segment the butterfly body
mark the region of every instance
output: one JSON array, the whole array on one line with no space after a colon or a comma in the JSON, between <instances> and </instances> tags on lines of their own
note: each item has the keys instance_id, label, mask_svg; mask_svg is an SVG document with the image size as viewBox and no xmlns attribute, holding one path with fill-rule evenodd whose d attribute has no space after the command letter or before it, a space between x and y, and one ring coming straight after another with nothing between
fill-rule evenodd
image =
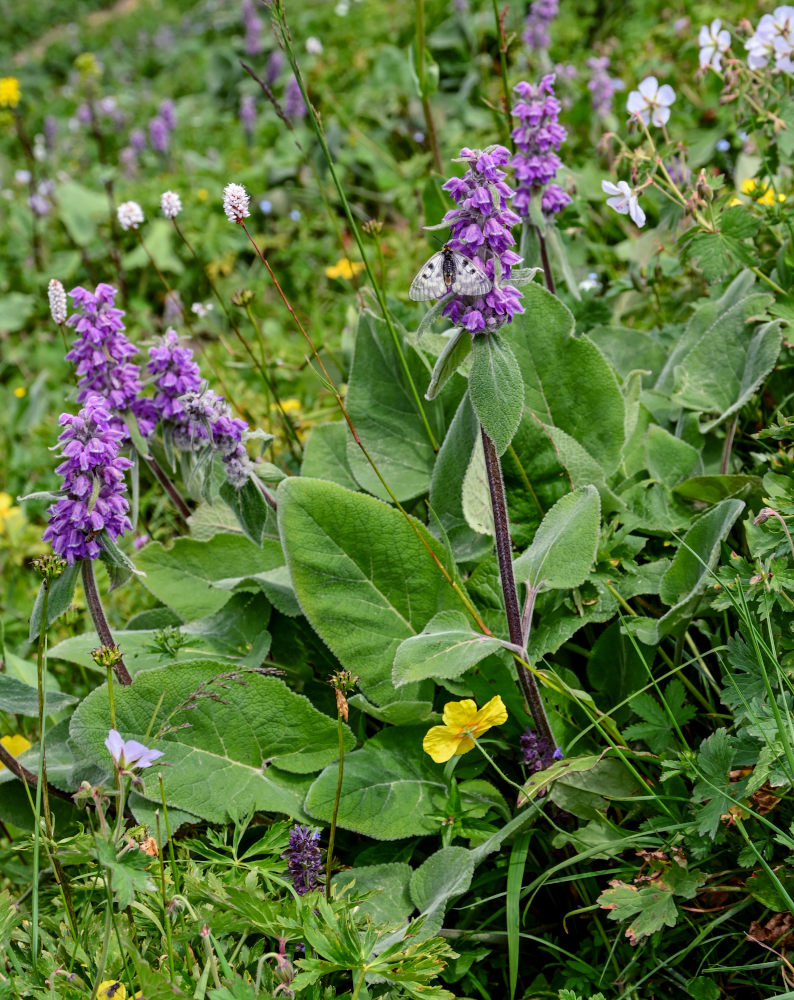
<instances>
[{"instance_id":1,"label":"butterfly body","mask_svg":"<svg viewBox=\"0 0 794 1000\"><path fill-rule=\"evenodd\" d=\"M492 282L470 259L451 249L446 243L440 251L433 255L420 270L413 280L409 290L409 297L415 301L423 301L440 298L451 292L461 295L476 297L486 294L493 286Z\"/></svg>"}]
</instances>

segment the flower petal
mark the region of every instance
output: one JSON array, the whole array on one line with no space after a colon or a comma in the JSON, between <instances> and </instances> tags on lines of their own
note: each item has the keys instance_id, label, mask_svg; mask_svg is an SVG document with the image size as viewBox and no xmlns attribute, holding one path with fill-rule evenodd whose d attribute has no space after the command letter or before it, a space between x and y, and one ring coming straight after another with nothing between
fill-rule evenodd
<instances>
[{"instance_id":1,"label":"flower petal","mask_svg":"<svg viewBox=\"0 0 794 1000\"><path fill-rule=\"evenodd\" d=\"M460 744L465 741L456 737L447 726L434 726L427 732L423 740L423 749L437 763L445 763L457 752ZM473 747L473 742L469 740Z\"/></svg>"},{"instance_id":2,"label":"flower petal","mask_svg":"<svg viewBox=\"0 0 794 1000\"><path fill-rule=\"evenodd\" d=\"M476 724L477 708L475 701L469 699L458 702L449 702L444 706L443 715L444 726L448 727L456 733L467 726Z\"/></svg>"},{"instance_id":3,"label":"flower petal","mask_svg":"<svg viewBox=\"0 0 794 1000\"><path fill-rule=\"evenodd\" d=\"M639 82L638 89L641 95L649 101L655 100L659 87L657 78L654 76L650 76Z\"/></svg>"},{"instance_id":4,"label":"flower petal","mask_svg":"<svg viewBox=\"0 0 794 1000\"><path fill-rule=\"evenodd\" d=\"M476 716L477 726L477 737L489 729L494 726L503 724L507 720L508 716L506 709L500 695L496 695L480 709Z\"/></svg>"},{"instance_id":5,"label":"flower petal","mask_svg":"<svg viewBox=\"0 0 794 1000\"><path fill-rule=\"evenodd\" d=\"M104 742L106 747L115 761L118 762L124 748L124 743L119 732L112 728Z\"/></svg>"}]
</instances>

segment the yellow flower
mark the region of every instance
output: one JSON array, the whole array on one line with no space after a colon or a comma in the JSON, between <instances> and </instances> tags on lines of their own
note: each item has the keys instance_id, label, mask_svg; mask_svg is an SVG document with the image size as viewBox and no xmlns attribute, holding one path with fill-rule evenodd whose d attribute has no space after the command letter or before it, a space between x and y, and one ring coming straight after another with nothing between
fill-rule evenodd
<instances>
[{"instance_id":1,"label":"yellow flower","mask_svg":"<svg viewBox=\"0 0 794 1000\"><path fill-rule=\"evenodd\" d=\"M285 413L299 413L302 408L302 404L300 400L294 397L291 397L281 400L281 407L274 403L270 407L271 411L277 411L282 408Z\"/></svg>"},{"instance_id":2,"label":"yellow flower","mask_svg":"<svg viewBox=\"0 0 794 1000\"><path fill-rule=\"evenodd\" d=\"M209 195L209 191L203 187L196 190L196 195L199 201L206 201Z\"/></svg>"},{"instance_id":3,"label":"yellow flower","mask_svg":"<svg viewBox=\"0 0 794 1000\"><path fill-rule=\"evenodd\" d=\"M4 492L0 492L0 523L12 515L16 513L19 508L13 506L13 501L11 496Z\"/></svg>"},{"instance_id":4,"label":"yellow flower","mask_svg":"<svg viewBox=\"0 0 794 1000\"><path fill-rule=\"evenodd\" d=\"M459 702L450 702L445 705L443 713L443 725L431 728L424 737L423 748L436 763L444 763L454 755L459 755L470 751L475 745L473 738L478 738L491 727L503 724L507 719L507 713L501 698L498 694L478 711L475 701L469 699Z\"/></svg>"},{"instance_id":5,"label":"yellow flower","mask_svg":"<svg viewBox=\"0 0 794 1000\"><path fill-rule=\"evenodd\" d=\"M740 189L742 193L747 194L751 194L755 191L756 187L756 183L755 179L751 178L747 178L741 182Z\"/></svg>"},{"instance_id":6,"label":"yellow flower","mask_svg":"<svg viewBox=\"0 0 794 1000\"><path fill-rule=\"evenodd\" d=\"M786 195L782 193L778 193L777 196L777 201L782 203L786 201L787 196Z\"/></svg>"},{"instance_id":7,"label":"yellow flower","mask_svg":"<svg viewBox=\"0 0 794 1000\"><path fill-rule=\"evenodd\" d=\"M740 198L734 196L729 203L729 207L733 207L734 206L743 204Z\"/></svg>"},{"instance_id":8,"label":"yellow flower","mask_svg":"<svg viewBox=\"0 0 794 1000\"><path fill-rule=\"evenodd\" d=\"M775 201L775 194L772 188L768 187L760 197L756 198L756 202L763 205L772 205Z\"/></svg>"},{"instance_id":9,"label":"yellow flower","mask_svg":"<svg viewBox=\"0 0 794 1000\"><path fill-rule=\"evenodd\" d=\"M13 393L16 398L24 398L27 392L26 387L22 386L14 388Z\"/></svg>"},{"instance_id":10,"label":"yellow flower","mask_svg":"<svg viewBox=\"0 0 794 1000\"><path fill-rule=\"evenodd\" d=\"M126 988L122 983L116 980L107 980L100 983L97 992L97 1000L126 1000Z\"/></svg>"},{"instance_id":11,"label":"yellow flower","mask_svg":"<svg viewBox=\"0 0 794 1000\"><path fill-rule=\"evenodd\" d=\"M10 752L13 757L18 758L22 753L30 748L31 744L26 738L18 734L13 735L7 735L0 738L0 743ZM5 766L0 763L0 771Z\"/></svg>"},{"instance_id":12,"label":"yellow flower","mask_svg":"<svg viewBox=\"0 0 794 1000\"><path fill-rule=\"evenodd\" d=\"M352 262L347 258L342 258L334 265L330 266L325 269L326 276L331 279L338 278L349 280L365 268L363 262Z\"/></svg>"},{"instance_id":13,"label":"yellow flower","mask_svg":"<svg viewBox=\"0 0 794 1000\"><path fill-rule=\"evenodd\" d=\"M15 108L19 103L21 94L18 79L15 77L0 78L0 107L5 108Z\"/></svg>"}]
</instances>

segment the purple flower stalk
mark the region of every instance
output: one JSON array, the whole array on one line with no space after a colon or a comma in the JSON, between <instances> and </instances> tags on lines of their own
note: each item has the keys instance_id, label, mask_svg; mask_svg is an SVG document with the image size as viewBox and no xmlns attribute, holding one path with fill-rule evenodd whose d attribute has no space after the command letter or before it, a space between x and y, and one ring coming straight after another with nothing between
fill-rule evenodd
<instances>
[{"instance_id":1,"label":"purple flower stalk","mask_svg":"<svg viewBox=\"0 0 794 1000\"><path fill-rule=\"evenodd\" d=\"M128 140L128 145L137 152L142 152L146 147L146 133L140 128L131 129Z\"/></svg>"},{"instance_id":2,"label":"purple flower stalk","mask_svg":"<svg viewBox=\"0 0 794 1000\"><path fill-rule=\"evenodd\" d=\"M512 113L520 122L512 133L518 152L513 156L512 163L517 185L513 206L520 216L528 217L533 195L539 195L543 213L548 217L562 210L572 199L557 183L552 183L562 162L556 152L561 146L567 135L566 129L557 122L561 104L554 95L554 74L547 74L536 87L524 81L514 87L520 98L513 107Z\"/></svg>"},{"instance_id":3,"label":"purple flower stalk","mask_svg":"<svg viewBox=\"0 0 794 1000\"><path fill-rule=\"evenodd\" d=\"M180 345L179 338L176 332L169 327L160 343L149 349L149 360L146 366L148 373L154 377L155 396L152 401L158 416L162 421L183 422L186 418L185 409L179 398L188 393L198 393L202 385L199 367L193 359L192 351L188 348Z\"/></svg>"},{"instance_id":4,"label":"purple flower stalk","mask_svg":"<svg viewBox=\"0 0 794 1000\"><path fill-rule=\"evenodd\" d=\"M239 112L239 116L240 122L245 132L250 135L253 131L256 123L257 114L255 98L251 95L242 95L240 99Z\"/></svg>"},{"instance_id":5,"label":"purple flower stalk","mask_svg":"<svg viewBox=\"0 0 794 1000\"><path fill-rule=\"evenodd\" d=\"M533 51L539 51L548 49L550 42L549 28L559 12L559 0L535 0L531 5L525 23L522 39L529 49Z\"/></svg>"},{"instance_id":6,"label":"purple flower stalk","mask_svg":"<svg viewBox=\"0 0 794 1000\"><path fill-rule=\"evenodd\" d=\"M546 769L555 761L563 759L564 755L560 747L553 747L550 742L529 727L519 736L523 762L531 774Z\"/></svg>"},{"instance_id":7,"label":"purple flower stalk","mask_svg":"<svg viewBox=\"0 0 794 1000\"><path fill-rule=\"evenodd\" d=\"M590 92L593 112L600 118L606 118L611 112L615 93L623 89L625 85L622 81L609 75L609 67L610 61L608 56L588 58L587 65L591 72L587 87Z\"/></svg>"},{"instance_id":8,"label":"purple flower stalk","mask_svg":"<svg viewBox=\"0 0 794 1000\"><path fill-rule=\"evenodd\" d=\"M139 351L124 334L123 311L114 307L116 291L112 286L100 283L94 294L79 286L69 293L78 311L65 322L76 329L77 336L65 358L74 363L78 379L78 401L83 402L95 394L104 398L110 410L119 415L130 409L138 418L141 432L146 436L152 433L157 419L152 417L150 400L138 399L142 386L138 366L129 360ZM126 441L127 433L123 420L115 415L110 422Z\"/></svg>"},{"instance_id":9,"label":"purple flower stalk","mask_svg":"<svg viewBox=\"0 0 794 1000\"><path fill-rule=\"evenodd\" d=\"M302 119L307 114L307 109L296 77L294 75L290 77L285 88L284 99L284 112L288 119L294 121Z\"/></svg>"},{"instance_id":10,"label":"purple flower stalk","mask_svg":"<svg viewBox=\"0 0 794 1000\"><path fill-rule=\"evenodd\" d=\"M241 18L245 32L244 45L245 54L249 56L259 55L262 51L262 22L257 13L252 0L243 0L241 7Z\"/></svg>"},{"instance_id":11,"label":"purple flower stalk","mask_svg":"<svg viewBox=\"0 0 794 1000\"><path fill-rule=\"evenodd\" d=\"M132 527L127 514L130 506L123 495L126 490L123 473L132 465L130 460L118 454L123 432L111 425L111 416L105 400L92 394L77 416L63 413L58 422L64 429L59 438L64 460L55 470L64 478L63 494L48 510L49 522L42 539L51 543L53 550L70 564L86 558L96 559L101 552L97 537L104 529L113 540Z\"/></svg>"},{"instance_id":12,"label":"purple flower stalk","mask_svg":"<svg viewBox=\"0 0 794 1000\"><path fill-rule=\"evenodd\" d=\"M511 268L522 259L511 247L516 243L510 229L521 220L507 205L514 192L505 182L506 172L500 168L510 161L510 152L498 144L483 151L462 148L459 160L470 165L464 177L453 177L442 186L460 207L446 212L444 222L450 225L450 248L477 262L489 279L494 282L492 289L480 298L454 297L443 307L443 314L472 333L494 331L511 320L514 315L523 311L520 290L502 281L510 276Z\"/></svg>"},{"instance_id":13,"label":"purple flower stalk","mask_svg":"<svg viewBox=\"0 0 794 1000\"><path fill-rule=\"evenodd\" d=\"M247 483L252 471L252 465L242 440L248 425L243 419L233 417L228 403L208 388L201 392L187 392L179 401L184 414L182 421L175 424L173 431L174 442L180 450L189 451L197 447L208 446L222 458L228 482L239 490Z\"/></svg>"},{"instance_id":14,"label":"purple flower stalk","mask_svg":"<svg viewBox=\"0 0 794 1000\"><path fill-rule=\"evenodd\" d=\"M284 66L285 58L282 52L278 49L274 49L270 54L268 58L265 70L265 80L271 87L278 81Z\"/></svg>"},{"instance_id":15,"label":"purple flower stalk","mask_svg":"<svg viewBox=\"0 0 794 1000\"><path fill-rule=\"evenodd\" d=\"M281 856L288 861L288 871L296 891L300 896L312 890L320 888L319 877L322 870L322 857L319 845L320 830L296 824L290 831L288 848Z\"/></svg>"},{"instance_id":16,"label":"purple flower stalk","mask_svg":"<svg viewBox=\"0 0 794 1000\"><path fill-rule=\"evenodd\" d=\"M170 147L170 131L164 118L160 115L156 115L148 122L149 139L152 149L156 152L163 154L167 153Z\"/></svg>"},{"instance_id":17,"label":"purple flower stalk","mask_svg":"<svg viewBox=\"0 0 794 1000\"><path fill-rule=\"evenodd\" d=\"M169 131L175 130L177 125L174 102L171 98L166 98L161 103L159 109L159 116L164 122Z\"/></svg>"}]
</instances>

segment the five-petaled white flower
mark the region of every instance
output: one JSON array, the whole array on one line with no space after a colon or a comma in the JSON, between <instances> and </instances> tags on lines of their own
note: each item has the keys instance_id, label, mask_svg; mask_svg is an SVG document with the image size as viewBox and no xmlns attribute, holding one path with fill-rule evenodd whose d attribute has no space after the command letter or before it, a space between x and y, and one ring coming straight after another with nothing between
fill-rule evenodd
<instances>
[{"instance_id":1,"label":"five-petaled white flower","mask_svg":"<svg viewBox=\"0 0 794 1000\"><path fill-rule=\"evenodd\" d=\"M699 58L699 68L711 67L717 71L721 70L721 63L722 55L730 49L731 37L727 29L721 29L721 21L718 17L708 25L701 26L698 41L700 47Z\"/></svg>"},{"instance_id":2,"label":"five-petaled white flower","mask_svg":"<svg viewBox=\"0 0 794 1000\"><path fill-rule=\"evenodd\" d=\"M627 102L627 111L633 116L637 116L647 125L651 123L656 126L662 126L669 120L670 114L669 106L674 102L676 96L672 87L667 84L660 86L655 76L646 77L638 86L638 89L630 92Z\"/></svg>"},{"instance_id":3,"label":"five-petaled white flower","mask_svg":"<svg viewBox=\"0 0 794 1000\"><path fill-rule=\"evenodd\" d=\"M638 202L638 194L631 189L626 181L619 181L617 185L607 180L602 180L601 185L603 191L612 197L607 198L607 205L612 208L620 214L628 214L635 223L640 228L644 225L646 217Z\"/></svg>"}]
</instances>

